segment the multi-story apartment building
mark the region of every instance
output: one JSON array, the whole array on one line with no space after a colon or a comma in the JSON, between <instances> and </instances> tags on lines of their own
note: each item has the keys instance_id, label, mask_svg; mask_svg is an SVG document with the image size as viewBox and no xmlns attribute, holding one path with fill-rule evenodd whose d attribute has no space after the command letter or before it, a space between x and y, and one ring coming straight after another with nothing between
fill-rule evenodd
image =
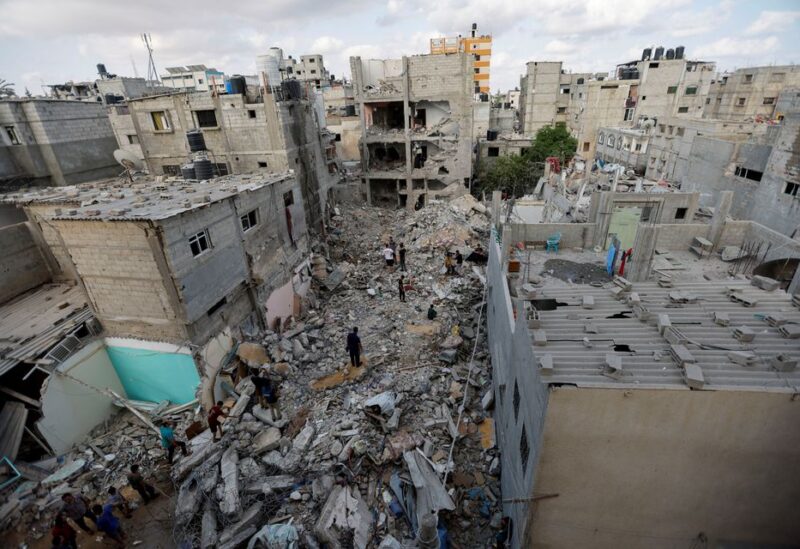
<instances>
[{"instance_id":1,"label":"multi-story apartment building","mask_svg":"<svg viewBox=\"0 0 800 549\"><path fill-rule=\"evenodd\" d=\"M703 117L727 120L743 120L747 118L769 119L778 118L781 114L776 108L778 97L783 89L800 86L800 67L793 65L781 66L751 67L739 69L731 73L726 73L715 79L712 84L705 102Z\"/></svg>"},{"instance_id":2,"label":"multi-story apartment building","mask_svg":"<svg viewBox=\"0 0 800 549\"><path fill-rule=\"evenodd\" d=\"M430 39L430 54L445 54L463 52L472 55L473 93L478 94L488 94L490 90L490 73L492 42L492 35L477 35L477 24L473 23L470 35L466 37L459 36L455 37L436 38Z\"/></svg>"},{"instance_id":3,"label":"multi-story apartment building","mask_svg":"<svg viewBox=\"0 0 800 549\"><path fill-rule=\"evenodd\" d=\"M472 57L465 53L407 56L400 59L366 60L356 57L350 59L355 95L361 118L361 159L367 198L371 204L413 208L442 193L463 192L470 180L473 140L473 82L471 69Z\"/></svg>"},{"instance_id":4,"label":"multi-story apartment building","mask_svg":"<svg viewBox=\"0 0 800 549\"><path fill-rule=\"evenodd\" d=\"M582 108L586 101L586 84L597 76L590 73L570 73L563 71L562 62L533 61L526 64L526 74L520 78L519 114L522 133L532 136L542 127L563 123L572 129L577 127L576 122L582 112Z\"/></svg>"},{"instance_id":5,"label":"multi-story apartment building","mask_svg":"<svg viewBox=\"0 0 800 549\"><path fill-rule=\"evenodd\" d=\"M225 74L214 68L208 68L204 65L188 65L190 66L170 67L166 68L167 74L161 76L161 80L164 86L174 89L184 91L205 91L214 90L218 92L225 92Z\"/></svg>"}]
</instances>

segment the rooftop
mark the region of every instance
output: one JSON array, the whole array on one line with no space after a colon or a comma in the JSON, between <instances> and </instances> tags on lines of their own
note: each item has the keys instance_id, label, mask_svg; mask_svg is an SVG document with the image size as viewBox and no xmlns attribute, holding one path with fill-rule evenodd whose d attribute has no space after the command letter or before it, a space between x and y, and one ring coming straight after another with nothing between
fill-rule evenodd
<instances>
[{"instance_id":1,"label":"rooftop","mask_svg":"<svg viewBox=\"0 0 800 549\"><path fill-rule=\"evenodd\" d=\"M251 174L229 175L203 181L144 176L135 178L134 183L122 178L117 178L84 184L58 187L50 187L3 195L0 202L24 205L57 206L51 218L58 219L107 220L153 220L166 219L182 213L202 208L212 203L224 200L241 193L257 189L295 177L290 171L279 174Z\"/></svg>"},{"instance_id":2,"label":"rooftop","mask_svg":"<svg viewBox=\"0 0 800 549\"><path fill-rule=\"evenodd\" d=\"M76 329L93 317L85 295L77 286L62 284L45 284L18 297L0 307L0 375L4 374L22 362L30 362L37 359Z\"/></svg>"},{"instance_id":3,"label":"rooftop","mask_svg":"<svg viewBox=\"0 0 800 549\"><path fill-rule=\"evenodd\" d=\"M740 278L729 277L725 280L706 280L700 275L691 280L685 280L670 287L662 287L656 282L631 283L626 290L612 281L599 279L596 285L566 283L555 278L543 277L534 299L525 301L536 359L552 365L552 369L541 368L542 378L546 383L568 384L580 387L674 389L731 390L766 391L795 393L800 385L800 370L791 370L791 362L800 360L800 339L791 339L789 333L800 332L800 309L793 305L791 296L781 290L765 291ZM530 320L534 306L539 313L538 323ZM756 302L751 307L741 303L749 300ZM782 362L774 362L780 354ZM786 363L788 371L781 371Z\"/></svg>"}]
</instances>

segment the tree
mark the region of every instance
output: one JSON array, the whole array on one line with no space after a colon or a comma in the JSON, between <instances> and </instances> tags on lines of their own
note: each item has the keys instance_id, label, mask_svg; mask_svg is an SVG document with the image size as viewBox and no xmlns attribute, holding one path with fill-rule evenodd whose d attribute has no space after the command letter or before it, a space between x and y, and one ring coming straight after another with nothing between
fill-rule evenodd
<instances>
[{"instance_id":1,"label":"tree","mask_svg":"<svg viewBox=\"0 0 800 549\"><path fill-rule=\"evenodd\" d=\"M14 97L16 94L13 88L14 84L6 81L0 77L0 97Z\"/></svg>"},{"instance_id":2,"label":"tree","mask_svg":"<svg viewBox=\"0 0 800 549\"><path fill-rule=\"evenodd\" d=\"M543 170L542 166L531 161L526 157L518 155L499 156L483 170L480 179L480 190L487 193L496 190L504 191L514 196L520 196L531 189L533 184L537 182Z\"/></svg>"},{"instance_id":3,"label":"tree","mask_svg":"<svg viewBox=\"0 0 800 549\"><path fill-rule=\"evenodd\" d=\"M532 145L525 155L527 159L533 162L544 162L547 157L558 157L562 163L567 163L575 154L577 146L577 140L572 137L564 124L556 124L558 125L544 127L539 129L533 141Z\"/></svg>"}]
</instances>

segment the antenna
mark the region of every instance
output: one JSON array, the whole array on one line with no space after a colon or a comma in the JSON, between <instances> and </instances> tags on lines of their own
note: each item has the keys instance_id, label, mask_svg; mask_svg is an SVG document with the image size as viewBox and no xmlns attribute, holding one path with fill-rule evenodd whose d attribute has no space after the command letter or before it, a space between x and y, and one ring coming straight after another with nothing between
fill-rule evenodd
<instances>
[{"instance_id":1,"label":"antenna","mask_svg":"<svg viewBox=\"0 0 800 549\"><path fill-rule=\"evenodd\" d=\"M144 43L148 53L148 65L147 82L158 82L160 85L160 80L157 72L153 57L152 41L151 37L149 33L142 33L141 36L143 43Z\"/></svg>"},{"instance_id":2,"label":"antenna","mask_svg":"<svg viewBox=\"0 0 800 549\"><path fill-rule=\"evenodd\" d=\"M132 52L130 55L130 59L135 77L138 78L139 76L135 61Z\"/></svg>"}]
</instances>

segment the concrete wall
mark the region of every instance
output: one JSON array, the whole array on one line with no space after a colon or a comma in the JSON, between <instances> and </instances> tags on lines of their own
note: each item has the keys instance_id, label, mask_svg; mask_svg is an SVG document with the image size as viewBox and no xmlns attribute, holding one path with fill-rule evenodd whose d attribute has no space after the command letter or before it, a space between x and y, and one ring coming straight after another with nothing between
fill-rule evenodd
<instances>
[{"instance_id":1,"label":"concrete wall","mask_svg":"<svg viewBox=\"0 0 800 549\"><path fill-rule=\"evenodd\" d=\"M560 248L587 248L591 246L593 237L596 227L595 223L547 223L531 224L511 223L504 226L506 231L510 231L510 238L513 243L521 242L538 243L544 242L550 236L556 233L561 233Z\"/></svg>"},{"instance_id":2,"label":"concrete wall","mask_svg":"<svg viewBox=\"0 0 800 549\"><path fill-rule=\"evenodd\" d=\"M536 472L535 493L559 495L532 504L526 547L667 548L691 545L701 531L709 540L709 547L723 541L731 542L793 545L800 537L800 528L794 504L800 496L800 404L785 394L722 391L581 389L562 387L551 391L545 421L541 455Z\"/></svg>"},{"instance_id":3,"label":"concrete wall","mask_svg":"<svg viewBox=\"0 0 800 549\"><path fill-rule=\"evenodd\" d=\"M0 126L13 126L20 144L12 144L4 130L0 143L0 180L7 179L22 182L28 181L39 184L67 185L116 175L119 167L113 157L113 151L118 147L113 132L103 106L99 103L91 102L42 99L21 99L0 101Z\"/></svg>"},{"instance_id":4,"label":"concrete wall","mask_svg":"<svg viewBox=\"0 0 800 549\"><path fill-rule=\"evenodd\" d=\"M645 173L649 136L647 131L630 129L601 127L598 131L598 136L596 150L596 158L609 162L617 163L633 169L640 174Z\"/></svg>"},{"instance_id":5,"label":"concrete wall","mask_svg":"<svg viewBox=\"0 0 800 549\"><path fill-rule=\"evenodd\" d=\"M0 263L0 304L5 302L28 290L51 280L51 275L42 253L33 237L28 223L21 223L0 228L0 249L3 257Z\"/></svg>"},{"instance_id":6,"label":"concrete wall","mask_svg":"<svg viewBox=\"0 0 800 549\"><path fill-rule=\"evenodd\" d=\"M46 441L57 454L66 453L72 446L83 442L92 429L103 422L108 416L118 410L112 403L111 399L68 378L52 375L43 384L41 394L42 412L43 416L37 423L38 429ZM127 396L124 388L107 354L104 343L98 340L90 343L58 366L58 371L63 372L74 378L101 389L110 389L123 397Z\"/></svg>"},{"instance_id":7,"label":"concrete wall","mask_svg":"<svg viewBox=\"0 0 800 549\"><path fill-rule=\"evenodd\" d=\"M688 250L688 247L692 244L695 237L700 237L707 238L711 229L711 225L707 224L688 224L665 224L659 225L655 248L669 250Z\"/></svg>"},{"instance_id":8,"label":"concrete wall","mask_svg":"<svg viewBox=\"0 0 800 549\"><path fill-rule=\"evenodd\" d=\"M502 471L501 484L503 500L528 499L536 481L536 465L542 449L542 435L548 404L548 388L541 381L533 352L532 343L523 312L514 317L513 304L506 280L504 255L496 239L496 234L493 230L488 245L490 257L487 273L488 286L487 313L488 339L493 371L492 379L495 396L494 418L498 445L501 449ZM512 518L515 533L510 545L514 549L527 547L522 540L528 521L528 501L503 503L503 514ZM524 432L529 448L528 462L523 466L520 453L520 442ZM510 244L507 235L502 242ZM515 386L519 397L515 399ZM515 400L518 404L515 412Z\"/></svg>"}]
</instances>

